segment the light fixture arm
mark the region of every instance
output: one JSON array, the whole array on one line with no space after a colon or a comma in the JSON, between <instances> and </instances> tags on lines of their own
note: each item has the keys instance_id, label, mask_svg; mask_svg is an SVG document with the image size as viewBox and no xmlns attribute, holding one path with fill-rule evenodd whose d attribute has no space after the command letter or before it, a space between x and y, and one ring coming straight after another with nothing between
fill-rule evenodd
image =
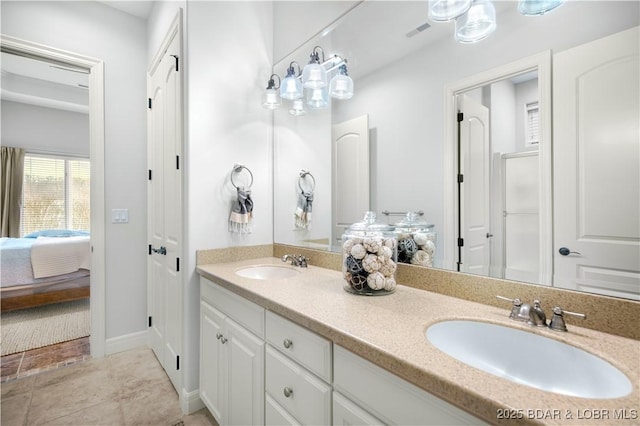
<instances>
[{"instance_id":1,"label":"light fixture arm","mask_svg":"<svg viewBox=\"0 0 640 426\"><path fill-rule=\"evenodd\" d=\"M322 47L320 46L315 46L312 51L310 55L310 59L309 63L311 64L314 63L321 64L325 62L324 51ZM319 56L318 49L322 54L321 61Z\"/></svg>"},{"instance_id":2,"label":"light fixture arm","mask_svg":"<svg viewBox=\"0 0 640 426\"><path fill-rule=\"evenodd\" d=\"M267 90L270 89L279 89L280 87L281 82L280 77L276 74L272 74L268 82ZM276 87L275 82L274 77L277 78L277 85Z\"/></svg>"},{"instance_id":3,"label":"light fixture arm","mask_svg":"<svg viewBox=\"0 0 640 426\"><path fill-rule=\"evenodd\" d=\"M302 72L300 66L296 61L292 61L287 69L287 73L286 77L294 76L297 78L301 78ZM297 74L295 73L294 64L296 65L298 69L298 73Z\"/></svg>"}]
</instances>

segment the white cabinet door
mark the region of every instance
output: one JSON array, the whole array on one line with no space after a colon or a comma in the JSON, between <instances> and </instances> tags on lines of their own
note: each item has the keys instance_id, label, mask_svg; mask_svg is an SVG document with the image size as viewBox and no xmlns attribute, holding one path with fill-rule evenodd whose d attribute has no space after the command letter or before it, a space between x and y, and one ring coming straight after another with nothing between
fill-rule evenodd
<instances>
[{"instance_id":1,"label":"white cabinet door","mask_svg":"<svg viewBox=\"0 0 640 426\"><path fill-rule=\"evenodd\" d=\"M637 27L556 54L553 59L554 169L554 286L640 300L640 165L640 95L639 31Z\"/></svg>"},{"instance_id":2,"label":"white cabinet door","mask_svg":"<svg viewBox=\"0 0 640 426\"><path fill-rule=\"evenodd\" d=\"M226 368L224 364L224 347L217 336L221 335L223 331L225 315L204 301L201 301L200 328L200 340L201 344L200 353L200 397L204 403L214 416L217 419L224 423L223 418L226 393L224 375Z\"/></svg>"},{"instance_id":3,"label":"white cabinet door","mask_svg":"<svg viewBox=\"0 0 640 426\"><path fill-rule=\"evenodd\" d=\"M264 341L258 338L228 317L225 322L226 330L223 334L226 339L225 344L227 350L228 396L228 413L225 424L236 425L259 425L264 424Z\"/></svg>"}]
</instances>

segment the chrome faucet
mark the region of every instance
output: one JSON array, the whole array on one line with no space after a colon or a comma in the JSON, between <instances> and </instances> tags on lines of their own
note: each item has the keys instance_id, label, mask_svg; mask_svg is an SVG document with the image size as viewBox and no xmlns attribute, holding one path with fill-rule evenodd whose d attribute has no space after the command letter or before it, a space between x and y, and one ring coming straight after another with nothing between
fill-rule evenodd
<instances>
[{"instance_id":1,"label":"chrome faucet","mask_svg":"<svg viewBox=\"0 0 640 426\"><path fill-rule=\"evenodd\" d=\"M289 260L291 261L291 265L294 266L306 268L308 265L308 261L309 259L302 255L301 254L297 255L285 254L282 258L282 262L286 262L285 263Z\"/></svg>"},{"instance_id":2,"label":"chrome faucet","mask_svg":"<svg viewBox=\"0 0 640 426\"><path fill-rule=\"evenodd\" d=\"M541 307L539 299L534 300L533 306L527 303L523 303L519 298L512 299L501 296L495 296L499 299L510 301L513 303L512 309L508 318L519 321L527 322L527 324L534 326L547 326L546 319L546 315Z\"/></svg>"},{"instance_id":3,"label":"chrome faucet","mask_svg":"<svg viewBox=\"0 0 640 426\"><path fill-rule=\"evenodd\" d=\"M584 314L567 311L562 309L562 308L558 306L553 308L553 316L549 324L549 329L557 331L562 331L566 332L567 328L562 314L566 314L584 319L586 319L586 315Z\"/></svg>"}]
</instances>

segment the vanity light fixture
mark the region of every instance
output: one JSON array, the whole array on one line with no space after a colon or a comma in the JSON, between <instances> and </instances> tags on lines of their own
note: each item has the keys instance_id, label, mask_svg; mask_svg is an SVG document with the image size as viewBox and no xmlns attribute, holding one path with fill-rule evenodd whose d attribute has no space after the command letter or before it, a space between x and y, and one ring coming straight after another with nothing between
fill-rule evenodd
<instances>
[{"instance_id":1,"label":"vanity light fixture","mask_svg":"<svg viewBox=\"0 0 640 426\"><path fill-rule=\"evenodd\" d=\"M474 43L484 39L496 30L496 16L494 4L489 0L475 0L468 11L455 19L455 40L462 43Z\"/></svg>"},{"instance_id":2,"label":"vanity light fixture","mask_svg":"<svg viewBox=\"0 0 640 426\"><path fill-rule=\"evenodd\" d=\"M289 110L290 115L298 116L305 115L307 112L304 107L304 103L302 99L297 99L292 101L292 106Z\"/></svg>"},{"instance_id":3,"label":"vanity light fixture","mask_svg":"<svg viewBox=\"0 0 640 426\"><path fill-rule=\"evenodd\" d=\"M329 88L325 87L308 90L306 93L307 99L307 103L311 108L318 109L323 109L329 106L328 89Z\"/></svg>"},{"instance_id":4,"label":"vanity light fixture","mask_svg":"<svg viewBox=\"0 0 640 426\"><path fill-rule=\"evenodd\" d=\"M429 18L438 22L445 22L454 19L468 11L471 6L472 0L434 0L430 2L428 13Z\"/></svg>"},{"instance_id":5,"label":"vanity light fixture","mask_svg":"<svg viewBox=\"0 0 640 426\"><path fill-rule=\"evenodd\" d=\"M280 98L278 92L279 87L280 89L280 79L278 75L272 74L269 79L267 87L264 94L264 98L263 107L269 109L275 109L281 105ZM274 78L277 78L277 87L274 79Z\"/></svg>"},{"instance_id":6,"label":"vanity light fixture","mask_svg":"<svg viewBox=\"0 0 640 426\"><path fill-rule=\"evenodd\" d=\"M302 84L299 77L301 75L300 68L299 64L293 60L290 64L287 70L287 74L281 84L280 90L280 94L281 98L285 99L294 100L299 99L303 97L303 89ZM298 67L298 74L295 73L294 64Z\"/></svg>"},{"instance_id":7,"label":"vanity light fixture","mask_svg":"<svg viewBox=\"0 0 640 426\"><path fill-rule=\"evenodd\" d=\"M302 83L305 88L314 89L325 87L327 84L327 71L322 64L325 62L324 55L324 50L319 46L315 46L311 54L309 63L304 67L302 75ZM322 60L320 60L319 50L322 54Z\"/></svg>"},{"instance_id":8,"label":"vanity light fixture","mask_svg":"<svg viewBox=\"0 0 640 426\"><path fill-rule=\"evenodd\" d=\"M484 39L496 30L496 17L495 8L491 0L429 0L428 16L431 21L442 22L455 19L455 40L462 43L474 43ZM567 0L518 0L518 9L521 14L527 16L540 15L550 12L563 4Z\"/></svg>"},{"instance_id":9,"label":"vanity light fixture","mask_svg":"<svg viewBox=\"0 0 640 426\"><path fill-rule=\"evenodd\" d=\"M518 9L521 14L528 16L537 15L541 15L549 12L562 5L566 0L519 0L518 5Z\"/></svg>"},{"instance_id":10,"label":"vanity light fixture","mask_svg":"<svg viewBox=\"0 0 640 426\"><path fill-rule=\"evenodd\" d=\"M329 107L329 97L337 99L350 99L354 93L354 86L352 78L347 73L347 60L336 54L325 60L324 50L319 46L315 46L311 54L311 61L301 72L299 63L292 61L286 71L286 77L281 81L277 74L271 74L265 94L263 106L268 109L277 109L281 104L280 98L291 101L291 107L288 111L292 115L297 116L306 114L305 103L311 109L323 109ZM337 70L336 74L327 84L328 76Z\"/></svg>"},{"instance_id":11,"label":"vanity light fixture","mask_svg":"<svg viewBox=\"0 0 640 426\"><path fill-rule=\"evenodd\" d=\"M337 99L350 99L353 95L353 80L348 76L347 69L346 60L345 63L338 67L338 72L332 79L330 83L330 92L331 96Z\"/></svg>"}]
</instances>

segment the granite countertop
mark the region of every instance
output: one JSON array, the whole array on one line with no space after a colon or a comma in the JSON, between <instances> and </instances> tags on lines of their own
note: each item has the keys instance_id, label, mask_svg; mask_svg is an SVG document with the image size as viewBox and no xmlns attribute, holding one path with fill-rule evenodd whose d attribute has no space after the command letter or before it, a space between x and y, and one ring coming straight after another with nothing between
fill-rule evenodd
<instances>
[{"instance_id":1,"label":"granite countertop","mask_svg":"<svg viewBox=\"0 0 640 426\"><path fill-rule=\"evenodd\" d=\"M615 424L640 424L640 341L629 339L570 325L567 334L533 327L508 319L509 307L502 309L400 285L394 294L377 297L366 297L351 294L343 290L344 281L340 272L312 266L297 269L301 272L293 278L270 280L257 280L238 276L235 271L241 267L255 265L284 265L279 258L268 257L235 262L201 265L196 269L201 275L234 292L317 333L425 390L493 424L529 424L533 423L594 425ZM621 370L631 379L634 389L630 396L614 399L589 399L566 396L536 389L500 378L467 365L438 350L425 337L426 328L435 323L454 319L467 319L506 325L566 342L599 356ZM553 362L547 359L539 359L541 363Z\"/></svg>"}]
</instances>

